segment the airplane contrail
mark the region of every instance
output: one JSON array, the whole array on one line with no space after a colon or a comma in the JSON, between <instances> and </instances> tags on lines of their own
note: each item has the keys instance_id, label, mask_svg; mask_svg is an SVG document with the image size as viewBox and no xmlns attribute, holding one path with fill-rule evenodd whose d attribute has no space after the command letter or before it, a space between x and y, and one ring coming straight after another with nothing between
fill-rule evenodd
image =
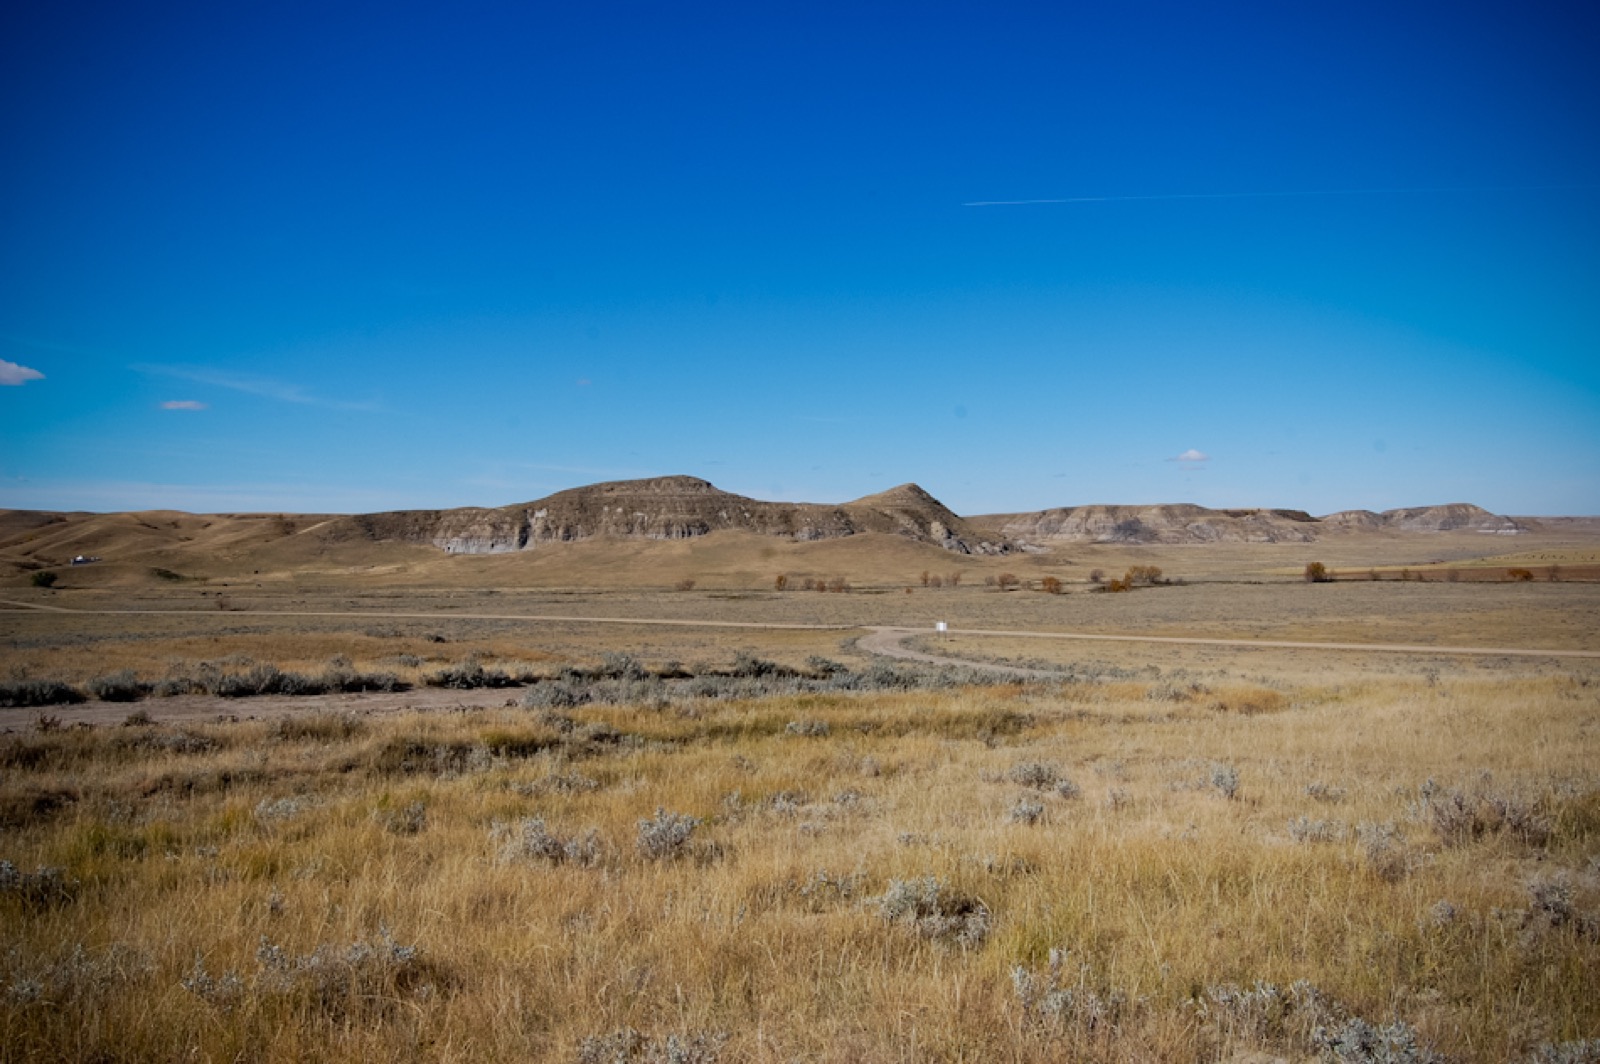
<instances>
[{"instance_id":1,"label":"airplane contrail","mask_svg":"<svg viewBox=\"0 0 1600 1064\"><path fill-rule=\"evenodd\" d=\"M963 207L984 207L1153 201L1271 198L1289 198L1391 194L1442 193L1488 193L1586 189L1594 186L1582 184L1527 186L1491 186L1339 189L1200 193L1173 193L1133 195L1086 196L995 201L974 201L962 203Z\"/></svg>"}]
</instances>

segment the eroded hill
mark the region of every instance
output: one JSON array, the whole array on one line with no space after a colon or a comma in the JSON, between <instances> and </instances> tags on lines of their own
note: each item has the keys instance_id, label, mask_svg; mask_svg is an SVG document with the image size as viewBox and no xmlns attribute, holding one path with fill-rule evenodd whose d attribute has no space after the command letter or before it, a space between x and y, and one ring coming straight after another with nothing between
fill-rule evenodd
<instances>
[{"instance_id":1,"label":"eroded hill","mask_svg":"<svg viewBox=\"0 0 1600 1064\"><path fill-rule=\"evenodd\" d=\"M868 532L892 533L962 554L1003 554L1012 548L1005 540L983 536L914 483L848 503L834 505L762 501L723 491L695 477L672 476L605 483L563 491L536 501L491 509L467 508L437 511L407 511L354 516L345 520L371 539L431 544L450 553L490 554L537 549L544 545L606 538L661 540L691 539L720 531L740 531L804 542L845 537Z\"/></svg>"},{"instance_id":2,"label":"eroded hill","mask_svg":"<svg viewBox=\"0 0 1600 1064\"><path fill-rule=\"evenodd\" d=\"M1303 511L1287 509L1212 509L1191 504L1147 505L1091 505L1057 508L1032 513L993 515L972 519L974 524L1025 547L1060 543L1189 544L1226 543L1312 543L1328 535L1364 531L1421 532L1472 531L1513 535L1523 528L1514 520L1466 503L1399 509L1378 513L1362 510L1345 511L1318 518Z\"/></svg>"}]
</instances>

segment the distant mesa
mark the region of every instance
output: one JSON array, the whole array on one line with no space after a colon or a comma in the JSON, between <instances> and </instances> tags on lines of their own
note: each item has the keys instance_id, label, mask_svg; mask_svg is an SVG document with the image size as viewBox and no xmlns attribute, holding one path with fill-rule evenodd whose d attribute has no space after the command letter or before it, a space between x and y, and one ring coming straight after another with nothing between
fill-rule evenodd
<instances>
[{"instance_id":1,"label":"distant mesa","mask_svg":"<svg viewBox=\"0 0 1600 1064\"><path fill-rule=\"evenodd\" d=\"M1508 536L1540 526L1462 503L1376 512L1356 509L1318 517L1293 509L1213 509L1191 504L1070 506L1025 513L960 517L918 485L909 483L849 502L830 504L762 501L731 493L693 476L669 476L603 483L562 491L534 501L500 507L400 511L357 515L197 514L162 511L103 514L0 510L0 576L107 558L93 569L95 580L124 579L159 571L166 579L238 569L281 571L352 564L365 546L380 545L414 551L480 555L535 551L552 545L596 541L688 541L724 531L804 543L834 541L874 533L963 555L1005 555L1019 551L1048 551L1065 543L1138 544L1305 543L1342 536L1394 536L1465 531ZM409 566L414 562L390 551L387 564Z\"/></svg>"},{"instance_id":2,"label":"distant mesa","mask_svg":"<svg viewBox=\"0 0 1600 1064\"><path fill-rule=\"evenodd\" d=\"M1391 510L1380 513L1362 510L1344 511L1319 518L1295 509L1211 509L1191 504L1149 505L1090 505L972 519L999 536L1022 546L1044 546L1057 542L1180 544L1224 543L1308 543L1334 533L1359 531L1434 532L1469 530L1498 534L1514 534L1522 530L1516 521L1465 503Z\"/></svg>"},{"instance_id":3,"label":"distant mesa","mask_svg":"<svg viewBox=\"0 0 1600 1064\"><path fill-rule=\"evenodd\" d=\"M682 540L729 529L805 542L840 538L868 532L889 533L961 554L998 555L1065 542L1149 544L1258 543L1309 543L1329 534L1354 531L1437 532L1467 529L1508 535L1519 530L1517 522L1465 503L1384 511L1346 511L1322 518L1294 509L1213 509L1191 504L1073 506L1030 513L961 518L917 484L906 484L841 505L763 501L723 491L699 477L672 476L602 483L559 492L539 500L492 509L470 508L363 515L352 519L369 538L430 544L452 554L492 554L536 549L542 545L600 539Z\"/></svg>"},{"instance_id":4,"label":"distant mesa","mask_svg":"<svg viewBox=\"0 0 1600 1064\"><path fill-rule=\"evenodd\" d=\"M1465 530L1504 535L1513 535L1524 530L1522 525L1511 518L1491 513L1475 505L1457 503L1444 505L1396 509L1379 513L1363 510L1342 511L1323 517L1322 522L1331 527L1381 529L1401 531L1434 532Z\"/></svg>"},{"instance_id":5,"label":"distant mesa","mask_svg":"<svg viewBox=\"0 0 1600 1064\"><path fill-rule=\"evenodd\" d=\"M429 543L452 554L488 554L530 550L543 545L605 538L663 540L690 539L719 531L736 530L806 542L873 532L891 533L963 554L1005 554L1014 548L1006 540L984 536L918 486L908 484L852 502L835 505L760 501L718 489L706 481L686 475L610 482L562 491L535 501L491 509L468 508L437 511L408 511L357 516L348 519L370 539Z\"/></svg>"}]
</instances>

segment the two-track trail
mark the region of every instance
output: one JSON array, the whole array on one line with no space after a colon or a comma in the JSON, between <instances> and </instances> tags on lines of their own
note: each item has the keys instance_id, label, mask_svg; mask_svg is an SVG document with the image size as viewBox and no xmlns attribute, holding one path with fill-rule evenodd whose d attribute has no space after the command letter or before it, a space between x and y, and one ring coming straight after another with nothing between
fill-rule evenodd
<instances>
[{"instance_id":1,"label":"two-track trail","mask_svg":"<svg viewBox=\"0 0 1600 1064\"><path fill-rule=\"evenodd\" d=\"M228 616L315 618L526 621L531 624L601 624L799 631L862 631L856 646L864 652L895 659L937 665L967 666L984 672L1030 679L1048 679L1062 675L1054 670L1021 667L924 652L904 646L909 637L932 635L932 629L897 626L789 623L670 618L412 611L344 611L238 610ZM180 696L143 703L159 709L160 719L272 718L311 711L381 713L490 707L515 704L516 698L503 689L462 690L421 688L400 692L364 692L310 696L257 696L245 700L204 695ZM1235 648L1473 656L1505 656L1568 659L1600 659L1600 651L1501 647L1466 647L1411 644L1326 642L1024 630L950 629L950 635ZM75 609L0 599L1 612L40 611L56 615L115 616L215 615L213 611L178 610ZM126 704L91 702L65 710L74 722L109 724L121 722L129 712Z\"/></svg>"}]
</instances>

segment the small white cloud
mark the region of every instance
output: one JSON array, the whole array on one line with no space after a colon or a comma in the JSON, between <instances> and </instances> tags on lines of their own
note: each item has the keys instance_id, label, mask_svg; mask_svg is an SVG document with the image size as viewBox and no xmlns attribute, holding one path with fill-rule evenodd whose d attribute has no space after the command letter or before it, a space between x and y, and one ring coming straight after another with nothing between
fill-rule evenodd
<instances>
[{"instance_id":1,"label":"small white cloud","mask_svg":"<svg viewBox=\"0 0 1600 1064\"><path fill-rule=\"evenodd\" d=\"M45 375L34 369L8 361L0 359L0 385L9 386L19 386L31 380L43 379Z\"/></svg>"},{"instance_id":2,"label":"small white cloud","mask_svg":"<svg viewBox=\"0 0 1600 1064\"><path fill-rule=\"evenodd\" d=\"M1180 454L1167 460L1186 464L1208 462L1211 456L1196 449L1191 448Z\"/></svg>"},{"instance_id":3,"label":"small white cloud","mask_svg":"<svg viewBox=\"0 0 1600 1064\"><path fill-rule=\"evenodd\" d=\"M193 411L204 410L208 408L208 404L192 400L170 400L160 403L161 409L170 410L180 410Z\"/></svg>"}]
</instances>

